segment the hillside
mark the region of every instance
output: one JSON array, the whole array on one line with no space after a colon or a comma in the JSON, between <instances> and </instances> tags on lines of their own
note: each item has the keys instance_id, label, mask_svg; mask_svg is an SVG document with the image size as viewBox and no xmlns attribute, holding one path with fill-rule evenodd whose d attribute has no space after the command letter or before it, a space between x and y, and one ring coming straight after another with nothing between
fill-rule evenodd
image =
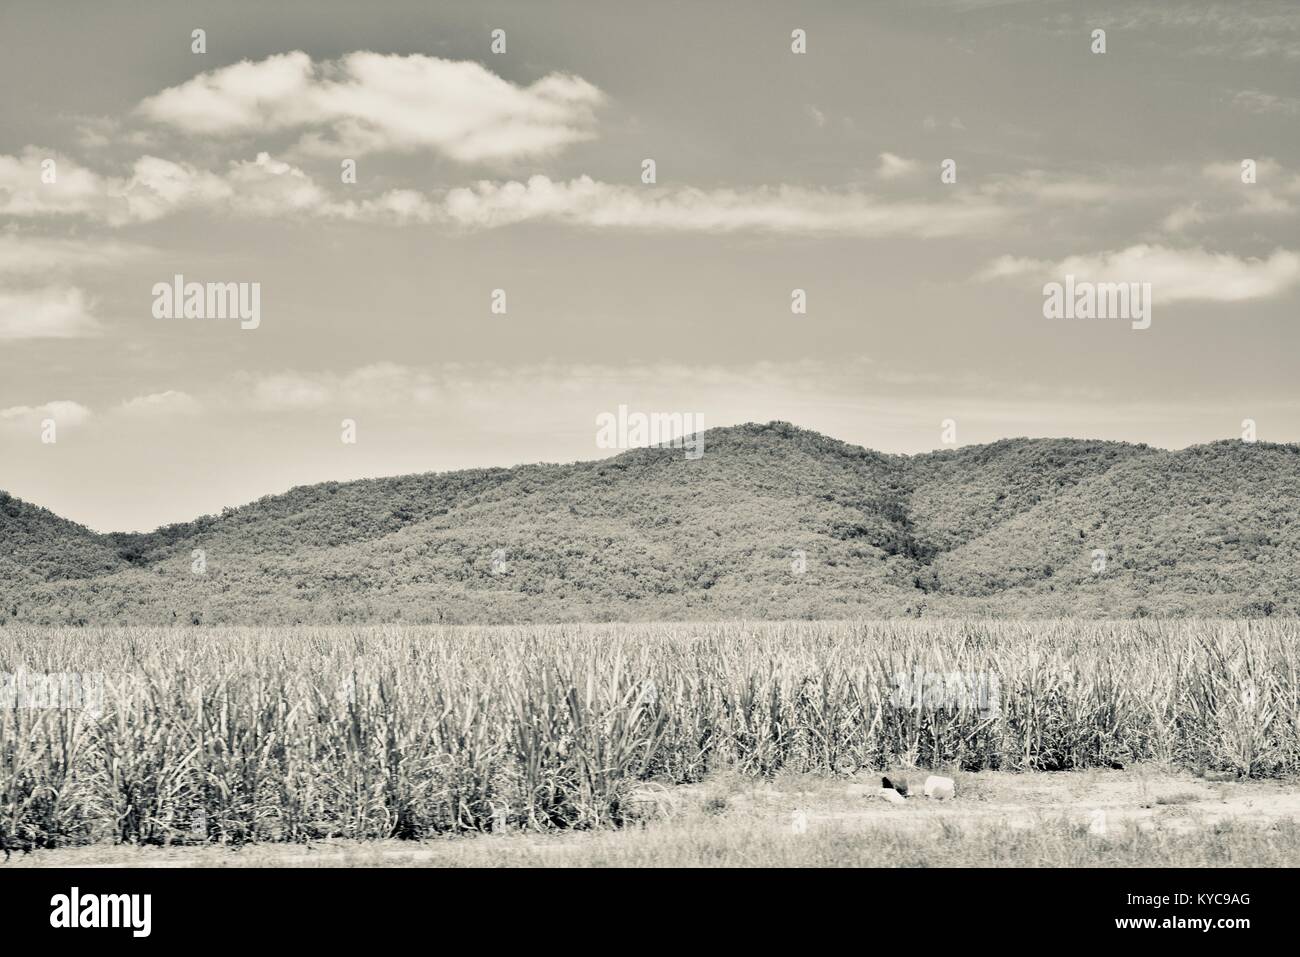
<instances>
[{"instance_id":1,"label":"hillside","mask_svg":"<svg viewBox=\"0 0 1300 957\"><path fill-rule=\"evenodd\" d=\"M681 449L639 449L601 461L419 475L310 486L151 533L102 535L0 494L0 620L49 623L166 623L396 621L470 622L965 615L1125 617L1147 615L1294 616L1300 608L1300 446L1223 442L1174 452L1113 442L1018 439L909 457L877 454L781 422L711 430L701 460L687 461ZM194 550L202 550L207 569L192 573ZM1094 550L1106 552L1105 571L1094 572Z\"/></svg>"}]
</instances>

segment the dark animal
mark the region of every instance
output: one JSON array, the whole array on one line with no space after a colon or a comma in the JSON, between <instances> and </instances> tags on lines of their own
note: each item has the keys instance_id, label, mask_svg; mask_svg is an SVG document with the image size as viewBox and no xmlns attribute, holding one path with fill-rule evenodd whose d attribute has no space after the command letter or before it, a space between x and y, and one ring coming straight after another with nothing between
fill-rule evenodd
<instances>
[{"instance_id":1,"label":"dark animal","mask_svg":"<svg viewBox=\"0 0 1300 957\"><path fill-rule=\"evenodd\" d=\"M895 790L903 797L908 797L908 786L905 780L897 783L892 783L888 777L882 777L882 787Z\"/></svg>"}]
</instances>

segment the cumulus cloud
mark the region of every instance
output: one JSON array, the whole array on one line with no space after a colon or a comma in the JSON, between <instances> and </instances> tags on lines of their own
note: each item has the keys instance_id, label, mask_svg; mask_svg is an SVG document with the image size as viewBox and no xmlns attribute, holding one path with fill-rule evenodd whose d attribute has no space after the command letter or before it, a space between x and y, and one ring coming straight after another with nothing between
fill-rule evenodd
<instances>
[{"instance_id":1,"label":"cumulus cloud","mask_svg":"<svg viewBox=\"0 0 1300 957\"><path fill-rule=\"evenodd\" d=\"M116 225L156 219L184 206L210 204L229 197L233 191L218 175L152 156L138 158L129 177L103 176L62 155L30 146L17 156L0 155L0 214L25 218L77 216ZM54 160L55 180L48 183L41 180L42 164L46 159Z\"/></svg>"},{"instance_id":2,"label":"cumulus cloud","mask_svg":"<svg viewBox=\"0 0 1300 957\"><path fill-rule=\"evenodd\" d=\"M943 237L977 232L1004 219L1008 212L984 195L961 195L942 201L887 201L856 191L815 190L783 185L743 189L653 188L605 183L584 175L566 182L538 174L525 181L485 181L435 194L398 188L361 200L331 201L308 180L296 180L282 173L274 189L267 185L265 204L249 201L252 190L241 183L229 205L247 214L304 212L329 218L400 224L448 224L470 229L490 229L524 222L544 221L581 227L722 233L744 231L802 234L832 234L871 237L892 236ZM285 166L259 160L261 171Z\"/></svg>"},{"instance_id":3,"label":"cumulus cloud","mask_svg":"<svg viewBox=\"0 0 1300 957\"><path fill-rule=\"evenodd\" d=\"M213 172L153 156L140 157L125 177L86 176L99 192L96 196L86 184L77 190L78 202L52 200L43 205L29 193L11 195L11 206L29 215L74 211L110 225L153 221L185 210L203 210L223 215L257 217L295 216L384 223L450 225L473 229L491 228L532 221L546 221L584 227L727 233L742 231L816 235L930 238L974 234L1022 214L1033 205L1084 204L1115 197L1115 189L1093 180L1055 177L1040 171L998 179L974 190L929 191L924 199L885 198L855 189L808 188L784 184L738 188L655 187L601 182L585 175L566 181L535 174L526 181L481 180L469 186L431 192L399 187L372 195L334 196L301 169L261 151L252 161L232 161L223 172ZM900 178L918 169L916 162L884 152L879 175L886 179ZM39 163L26 152L25 181L38 178ZM6 196L0 181L0 205Z\"/></svg>"},{"instance_id":4,"label":"cumulus cloud","mask_svg":"<svg viewBox=\"0 0 1300 957\"><path fill-rule=\"evenodd\" d=\"M916 170L918 164L913 160L907 159L888 152L881 152L879 156L879 164L877 170L877 174L880 178L888 180L901 178L911 174Z\"/></svg>"},{"instance_id":5,"label":"cumulus cloud","mask_svg":"<svg viewBox=\"0 0 1300 957\"><path fill-rule=\"evenodd\" d=\"M332 205L324 191L301 170L261 152L251 161L233 161L224 173L219 174L151 156L142 157L134 164L132 177L118 189L126 204L128 217L135 221L150 221L186 209L210 209L232 214L271 217L308 210L328 213Z\"/></svg>"},{"instance_id":6,"label":"cumulus cloud","mask_svg":"<svg viewBox=\"0 0 1300 957\"><path fill-rule=\"evenodd\" d=\"M235 164L223 175L146 154L135 161L129 176L106 176L85 167L66 156L30 145L18 156L0 155L0 214L20 218L78 216L115 226L155 220L185 208L218 206L231 201L239 191L255 195L286 172L270 166L271 161L260 156L254 164ZM43 162L53 160L53 183L42 180Z\"/></svg>"},{"instance_id":7,"label":"cumulus cloud","mask_svg":"<svg viewBox=\"0 0 1300 957\"><path fill-rule=\"evenodd\" d=\"M251 161L232 161L224 172L214 172L150 155L137 158L128 177L100 176L61 157L58 184L42 185L39 178L41 153L30 146L20 157L0 156L0 214L29 218L76 215L112 226L154 221L184 210L200 209L234 215L269 217L305 212L326 216L355 216L366 204L333 201L305 172L262 151Z\"/></svg>"},{"instance_id":8,"label":"cumulus cloud","mask_svg":"<svg viewBox=\"0 0 1300 957\"><path fill-rule=\"evenodd\" d=\"M325 211L327 215L344 218L395 224L428 224L447 220L442 204L437 198L411 189L391 189L375 197L359 201L332 205Z\"/></svg>"},{"instance_id":9,"label":"cumulus cloud","mask_svg":"<svg viewBox=\"0 0 1300 957\"><path fill-rule=\"evenodd\" d=\"M712 232L756 231L815 234L836 234L875 237L906 235L931 238L978 232L1003 219L1005 212L983 197L957 196L942 202L886 202L865 193L806 189L792 186L760 187L750 189L646 188L603 183L585 176L566 182L537 175L524 182L480 182L472 187L449 190L445 200L445 214L454 222L467 227L493 227L534 220L546 220L581 226Z\"/></svg>"},{"instance_id":10,"label":"cumulus cloud","mask_svg":"<svg viewBox=\"0 0 1300 957\"><path fill-rule=\"evenodd\" d=\"M84 294L79 288L54 286L27 290L0 290L0 340L56 338L73 338L98 335L100 327L87 302Z\"/></svg>"},{"instance_id":11,"label":"cumulus cloud","mask_svg":"<svg viewBox=\"0 0 1300 957\"><path fill-rule=\"evenodd\" d=\"M332 205L322 188L301 170L287 163L273 159L263 151L254 160L233 163L225 181L232 190L233 201L243 213L272 216L290 212L324 208Z\"/></svg>"},{"instance_id":12,"label":"cumulus cloud","mask_svg":"<svg viewBox=\"0 0 1300 957\"><path fill-rule=\"evenodd\" d=\"M421 55L400 56L358 51L331 61L314 62L308 54L297 50L255 62L245 61L204 73L141 101L136 111L145 118L193 134L221 136L284 130L304 130L299 146L304 152L344 155L383 151L431 151L465 163L549 154L593 135L594 110L605 98L595 86L576 76L554 72L525 87L513 84L473 61L456 61Z\"/></svg>"},{"instance_id":13,"label":"cumulus cloud","mask_svg":"<svg viewBox=\"0 0 1300 957\"><path fill-rule=\"evenodd\" d=\"M107 218L114 203L109 181L58 152L37 146L28 146L18 155L0 155L0 215L17 217L87 215ZM48 169L52 174L52 181L46 181L42 174Z\"/></svg>"},{"instance_id":14,"label":"cumulus cloud","mask_svg":"<svg viewBox=\"0 0 1300 957\"><path fill-rule=\"evenodd\" d=\"M91 410L75 401L63 400L56 400L37 406L17 406L0 409L0 428L11 433L29 432L36 435L45 419L52 419L59 428L80 426L91 417Z\"/></svg>"},{"instance_id":15,"label":"cumulus cloud","mask_svg":"<svg viewBox=\"0 0 1300 957\"><path fill-rule=\"evenodd\" d=\"M808 188L784 184L738 188L655 187L601 182L585 175L566 181L535 174L526 181L484 179L467 186L430 192L400 187L371 195L334 196L300 168L261 151L253 160L232 161L221 173L153 156L140 157L125 177L92 177L101 193L95 198L84 188L76 205L42 206L25 194L18 205L29 214L79 211L110 226L152 221L190 209L237 217L295 216L395 224L451 225L475 230L543 220L579 227L727 233L743 231L791 234L929 238L976 234L1039 207L1089 204L1117 198L1121 191L1092 179L1053 176L1040 170L998 179L972 190L929 191L923 199L885 198L855 189ZM916 170L916 162L885 153L879 175L887 179L900 178ZM1290 208L1284 200L1266 205L1270 196L1258 195L1241 200L1258 211L1280 212ZM1223 176L1219 167L1206 167L1205 176ZM30 164L23 176L34 178L39 164ZM1297 182L1278 186L1282 192L1296 192ZM1262 171L1278 169L1265 163Z\"/></svg>"},{"instance_id":16,"label":"cumulus cloud","mask_svg":"<svg viewBox=\"0 0 1300 957\"><path fill-rule=\"evenodd\" d=\"M168 391L134 397L121 403L117 408L118 413L131 417L154 419L198 414L202 408L201 403L191 395L182 391L168 390Z\"/></svg>"},{"instance_id":17,"label":"cumulus cloud","mask_svg":"<svg viewBox=\"0 0 1300 957\"><path fill-rule=\"evenodd\" d=\"M979 276L984 279L1025 276L1058 281L1066 275L1093 282L1151 282L1153 296L1163 302L1190 301L1231 302L1275 297L1300 284L1300 254L1279 248L1266 258L1241 258L1230 254L1209 252L1202 248L1175 249L1157 245L1139 244L1122 250L1068 257L1057 262L1005 256L994 261Z\"/></svg>"},{"instance_id":18,"label":"cumulus cloud","mask_svg":"<svg viewBox=\"0 0 1300 957\"><path fill-rule=\"evenodd\" d=\"M149 221L161 218L176 210L199 206L213 206L226 201L233 195L233 188L217 175L185 164L146 155L135 162L131 178L123 184L113 186L113 194L124 202L126 218L136 221Z\"/></svg>"}]
</instances>

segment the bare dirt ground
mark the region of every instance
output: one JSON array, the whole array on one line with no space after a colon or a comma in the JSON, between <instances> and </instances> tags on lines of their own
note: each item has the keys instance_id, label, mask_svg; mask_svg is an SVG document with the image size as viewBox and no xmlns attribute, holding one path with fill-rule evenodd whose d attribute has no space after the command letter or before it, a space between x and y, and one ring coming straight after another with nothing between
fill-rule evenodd
<instances>
[{"instance_id":1,"label":"bare dirt ground","mask_svg":"<svg viewBox=\"0 0 1300 957\"><path fill-rule=\"evenodd\" d=\"M851 778L788 774L764 781L724 774L699 784L669 789L649 784L637 792L645 823L621 829L608 828L562 833L515 832L420 841L324 841L306 845L127 847L105 845L34 851L0 867L85 866L128 867L245 866L818 866L966 866L982 864L1024 866L1252 865L1300 865L1300 781L1210 782L1187 773L1152 766L1118 770L1027 774L953 772L957 792L951 801L930 801L920 794L927 772L886 772L894 780L908 780L913 796L900 805L879 797L880 775L863 773Z\"/></svg>"},{"instance_id":2,"label":"bare dirt ground","mask_svg":"<svg viewBox=\"0 0 1300 957\"><path fill-rule=\"evenodd\" d=\"M1008 827L1034 827L1044 816L1063 815L1088 825L1097 810L1104 812L1108 830L1131 823L1140 829L1188 833L1226 822L1270 826L1280 821L1300 820L1300 782L1258 781L1210 782L1191 776L1138 768L1134 771L1107 771L1040 774L956 774L957 794L952 802L929 801L922 796L899 808L878 798L841 813L849 819L923 828L950 818L966 823L994 820ZM848 785L846 795L870 797L880 786L874 774L865 783ZM926 773L908 775L913 790L918 793Z\"/></svg>"}]
</instances>

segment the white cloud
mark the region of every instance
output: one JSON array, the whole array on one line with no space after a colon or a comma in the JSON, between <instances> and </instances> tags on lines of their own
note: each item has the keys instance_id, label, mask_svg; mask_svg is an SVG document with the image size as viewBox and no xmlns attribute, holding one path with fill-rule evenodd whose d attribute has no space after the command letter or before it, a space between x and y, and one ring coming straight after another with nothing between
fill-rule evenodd
<instances>
[{"instance_id":1,"label":"white cloud","mask_svg":"<svg viewBox=\"0 0 1300 957\"><path fill-rule=\"evenodd\" d=\"M1060 176L1038 169L1030 169L1019 173L998 178L988 188L992 195L1019 198L1025 198L1045 204L1063 204L1072 205L1096 203L1119 198L1126 190L1113 184L1116 176L1105 182L1097 179L1080 176Z\"/></svg>"},{"instance_id":2,"label":"white cloud","mask_svg":"<svg viewBox=\"0 0 1300 957\"><path fill-rule=\"evenodd\" d=\"M1242 161L1224 161L1226 162L1210 163L1202 167L1202 173L1206 178L1230 185L1247 185L1242 182ZM1276 160L1269 158L1258 158L1256 162L1256 171L1257 183L1264 182L1276 176L1281 170L1281 166Z\"/></svg>"},{"instance_id":3,"label":"white cloud","mask_svg":"<svg viewBox=\"0 0 1300 957\"><path fill-rule=\"evenodd\" d=\"M74 287L46 287L30 290L0 291L0 340L55 338L72 338L97 335L99 331L99 323L93 315L81 290Z\"/></svg>"},{"instance_id":4,"label":"white cloud","mask_svg":"<svg viewBox=\"0 0 1300 957\"><path fill-rule=\"evenodd\" d=\"M196 206L214 206L229 200L234 194L233 188L218 175L184 164L146 155L135 162L131 179L124 184L114 186L113 192L124 200L128 218L138 221L150 221L163 217L176 210Z\"/></svg>"},{"instance_id":5,"label":"white cloud","mask_svg":"<svg viewBox=\"0 0 1300 957\"><path fill-rule=\"evenodd\" d=\"M1242 183L1242 161L1225 161L1206 164L1199 169L1201 182L1191 181L1181 186L1183 194L1197 189L1203 193L1200 199L1178 205L1163 220L1162 227L1166 232L1179 233L1188 227L1239 216L1262 217L1277 217L1295 215L1297 206L1287 197L1300 196L1300 176L1289 171L1273 158L1264 157L1256 161L1256 183ZM1212 184L1211 192L1204 192L1205 180Z\"/></svg>"},{"instance_id":6,"label":"white cloud","mask_svg":"<svg viewBox=\"0 0 1300 957\"><path fill-rule=\"evenodd\" d=\"M331 391L328 384L303 374L291 371L262 377L255 382L248 401L255 408L268 411L295 411L317 409L325 406L331 399Z\"/></svg>"},{"instance_id":7,"label":"white cloud","mask_svg":"<svg viewBox=\"0 0 1300 957\"><path fill-rule=\"evenodd\" d=\"M53 419L58 428L73 427L84 424L92 415L90 409L74 401L56 400L37 406L16 406L0 410L0 427L11 433L27 432L35 434L41 429L41 423L47 419Z\"/></svg>"},{"instance_id":8,"label":"white cloud","mask_svg":"<svg viewBox=\"0 0 1300 957\"><path fill-rule=\"evenodd\" d=\"M154 221L183 210L202 209L236 215L271 217L306 212L321 215L355 216L359 204L335 202L304 171L261 152L253 161L233 161L223 174L152 156L142 156L133 163L130 177L103 177L60 157L58 184L42 186L39 179L40 153L29 146L20 157L0 156L0 214L34 218L76 214L112 226Z\"/></svg>"},{"instance_id":9,"label":"white cloud","mask_svg":"<svg viewBox=\"0 0 1300 957\"><path fill-rule=\"evenodd\" d=\"M1265 187L1258 186L1246 194L1240 208L1241 213L1269 216L1283 216L1295 213L1295 207L1289 200L1277 195Z\"/></svg>"},{"instance_id":10,"label":"white cloud","mask_svg":"<svg viewBox=\"0 0 1300 957\"><path fill-rule=\"evenodd\" d=\"M1191 2L1124 5L1111 19L1116 30L1123 30L1134 36L1151 31L1185 31L1185 35L1176 38L1185 55L1239 58L1251 60L1277 56L1292 60L1300 56L1299 27L1291 0L1257 0L1249 4L1196 0ZM1092 25L1090 12L1079 18L1063 17L1063 21Z\"/></svg>"},{"instance_id":11,"label":"white cloud","mask_svg":"<svg viewBox=\"0 0 1300 957\"><path fill-rule=\"evenodd\" d=\"M240 213L272 216L290 212L323 208L331 205L324 191L301 170L283 162L274 160L267 153L261 152L254 161L235 162L225 180L233 191L232 203Z\"/></svg>"},{"instance_id":12,"label":"white cloud","mask_svg":"<svg viewBox=\"0 0 1300 957\"><path fill-rule=\"evenodd\" d=\"M406 189L391 189L372 199L366 199L356 203L336 204L326 211L330 214L346 218L402 224L411 223L432 223L445 220L446 216L442 206L436 199L416 190Z\"/></svg>"},{"instance_id":13,"label":"white cloud","mask_svg":"<svg viewBox=\"0 0 1300 957\"><path fill-rule=\"evenodd\" d=\"M1300 98L1289 96L1280 96L1256 90L1242 90L1233 96L1233 106L1258 114L1267 114L1274 113L1289 116L1300 115Z\"/></svg>"},{"instance_id":14,"label":"white cloud","mask_svg":"<svg viewBox=\"0 0 1300 957\"><path fill-rule=\"evenodd\" d=\"M0 215L20 217L77 215L108 216L114 204L108 181L56 151L36 146L27 146L19 156L0 155ZM43 163L53 161L54 182L45 182L42 177Z\"/></svg>"},{"instance_id":15,"label":"white cloud","mask_svg":"<svg viewBox=\"0 0 1300 957\"><path fill-rule=\"evenodd\" d=\"M1271 216L1295 214L1296 208L1286 197L1300 197L1300 175L1284 167L1274 159L1265 157L1256 161L1256 183L1246 184L1241 182L1242 168L1240 162L1209 164L1203 168L1203 175L1224 185L1229 196L1241 199L1237 211L1241 213Z\"/></svg>"},{"instance_id":16,"label":"white cloud","mask_svg":"<svg viewBox=\"0 0 1300 957\"><path fill-rule=\"evenodd\" d=\"M1162 227L1165 231L1177 233L1181 232L1190 226L1204 223L1208 217L1200 203L1192 202L1175 208L1162 220Z\"/></svg>"},{"instance_id":17,"label":"white cloud","mask_svg":"<svg viewBox=\"0 0 1300 957\"><path fill-rule=\"evenodd\" d=\"M115 225L158 219L176 209L191 205L210 205L231 195L233 191L218 175L148 155L138 159L129 178L102 176L59 154L29 145L20 156L0 155L0 214L18 217L39 218L75 215ZM41 163L46 158L55 159L56 182L44 183L41 179Z\"/></svg>"},{"instance_id":18,"label":"white cloud","mask_svg":"<svg viewBox=\"0 0 1300 957\"><path fill-rule=\"evenodd\" d=\"M306 152L336 156L381 151L431 151L465 162L544 155L593 136L594 110L604 99L600 91L585 79L555 72L526 87L513 84L473 61L455 61L420 55L401 56L358 51L332 61L313 62L305 52L295 51L256 62L244 61L202 74L141 101L137 112L149 119L193 134L230 135L281 130L306 130L298 148Z\"/></svg>"},{"instance_id":19,"label":"white cloud","mask_svg":"<svg viewBox=\"0 0 1300 957\"><path fill-rule=\"evenodd\" d=\"M393 224L449 225L481 230L537 220L582 227L727 233L743 231L809 235L941 237L971 235L1050 207L1081 207L1122 200L1149 205L1185 196L1207 180L1228 185L1164 215L1163 230L1173 232L1231 214L1279 216L1296 212L1288 197L1300 196L1300 178L1270 159L1259 160L1260 184L1241 188L1239 164L1229 162L1164 170L1143 180L1134 173L1108 180L1031 170L1015 175L995 176L976 188L926 191L922 199L886 198L856 189L822 189L783 185L735 188L659 187L605 183L584 175L567 181L536 174L526 181L484 180L463 187L427 192L402 187L369 196L347 189L332 193L301 169L261 151L253 160L232 161L223 172L212 172L151 155L138 158L127 177L101 177L75 167L100 193L78 188L77 199L39 204L40 193L8 194L12 206L34 216L78 212L112 226L153 221L191 209L232 217L308 217ZM918 162L883 152L879 174L889 181L918 171ZM38 163L28 158L23 177L38 179Z\"/></svg>"},{"instance_id":20,"label":"white cloud","mask_svg":"<svg viewBox=\"0 0 1300 957\"><path fill-rule=\"evenodd\" d=\"M147 156L136 161L130 180L119 188L133 221L150 221L184 209L208 209L237 216L274 217L306 212L318 215L345 215L355 204L335 202L302 170L260 151L252 161L232 161L224 174L216 174L184 164Z\"/></svg>"},{"instance_id":21,"label":"white cloud","mask_svg":"<svg viewBox=\"0 0 1300 957\"><path fill-rule=\"evenodd\" d=\"M134 397L121 403L116 410L120 413L135 418L160 418L176 416L188 416L196 414L202 409L201 403L191 395L181 391L169 390L164 392Z\"/></svg>"},{"instance_id":22,"label":"white cloud","mask_svg":"<svg viewBox=\"0 0 1300 957\"><path fill-rule=\"evenodd\" d=\"M361 367L344 377L339 387L339 394L347 405L363 408L384 407L396 402L399 407L425 407L438 402L444 397L444 390L430 373L392 363L384 362Z\"/></svg>"},{"instance_id":23,"label":"white cloud","mask_svg":"<svg viewBox=\"0 0 1300 957\"><path fill-rule=\"evenodd\" d=\"M445 213L453 222L470 227L493 227L534 220L546 220L582 226L716 232L750 230L785 233L938 237L978 232L1001 220L1006 212L982 197L957 196L942 202L885 202L864 193L807 189L789 186L743 189L651 188L605 184L585 176L563 183L538 174L525 183L481 181L473 187L453 189L446 196Z\"/></svg>"},{"instance_id":24,"label":"white cloud","mask_svg":"<svg viewBox=\"0 0 1300 957\"><path fill-rule=\"evenodd\" d=\"M381 362L357 368L343 375L327 372L286 371L252 378L246 405L257 410L283 412L314 411L333 406L343 411L383 410L406 410L443 404L449 398L446 388L429 372L389 362Z\"/></svg>"},{"instance_id":25,"label":"white cloud","mask_svg":"<svg viewBox=\"0 0 1300 957\"><path fill-rule=\"evenodd\" d=\"M879 165L876 173L881 179L891 180L906 176L914 172L918 165L916 161L904 158L888 152L881 152L879 156Z\"/></svg>"},{"instance_id":26,"label":"white cloud","mask_svg":"<svg viewBox=\"0 0 1300 957\"><path fill-rule=\"evenodd\" d=\"M309 123L317 109L309 102L314 81L314 67L310 57L301 50L272 56L257 62L246 60L198 75L176 87L170 87L140 103L137 112L155 121L176 127L190 133L218 134L271 129Z\"/></svg>"},{"instance_id":27,"label":"white cloud","mask_svg":"<svg viewBox=\"0 0 1300 957\"><path fill-rule=\"evenodd\" d=\"M1067 275L1094 282L1151 282L1153 297L1162 302L1191 301L1231 302L1274 297L1300 284L1300 254L1278 248L1266 259L1237 257L1230 254L1209 252L1201 248L1176 249L1155 245L1140 244L1121 250L1081 256L1071 256L1057 262L1005 256L994 261L978 277L988 279L1029 275L1044 280L1060 280Z\"/></svg>"},{"instance_id":28,"label":"white cloud","mask_svg":"<svg viewBox=\"0 0 1300 957\"><path fill-rule=\"evenodd\" d=\"M335 200L302 170L262 152L253 161L234 161L222 175L149 155L136 160L130 178L93 177L99 195L83 192L75 210L27 203L22 208L30 215L77 211L111 225L153 221L186 209L201 209L237 216L271 217L296 214L339 219L418 224L445 223L472 228L490 228L538 219L587 227L709 232L762 231L783 233L939 237L978 232L1004 219L1010 211L998 205L991 193L958 194L936 201L886 201L863 192L822 190L783 185L740 189L654 188L603 183L584 176L565 182L537 174L526 181L484 181L432 195L409 189L393 189L365 199Z\"/></svg>"}]
</instances>

